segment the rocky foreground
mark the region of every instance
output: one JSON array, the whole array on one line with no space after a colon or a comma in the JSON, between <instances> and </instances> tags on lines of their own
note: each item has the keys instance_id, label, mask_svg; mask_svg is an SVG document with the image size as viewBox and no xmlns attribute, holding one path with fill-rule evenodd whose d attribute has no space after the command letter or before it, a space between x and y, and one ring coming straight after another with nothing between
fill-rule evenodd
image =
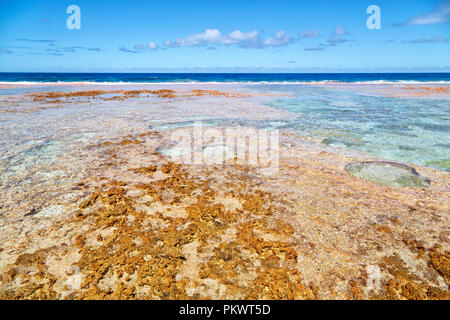
<instances>
[{"instance_id":1,"label":"rocky foreground","mask_svg":"<svg viewBox=\"0 0 450 320\"><path fill-rule=\"evenodd\" d=\"M249 98L271 96L242 90L235 93L184 86L177 90L144 86L138 89L102 87L80 91L39 92L5 97L0 102L5 127L1 132L6 156L0 160L0 299L450 299L450 192L449 173L426 167L382 161L366 155L321 144L288 131L281 131L276 158L265 167L248 160L255 156L247 150L246 161L227 156L225 163L214 162L226 149L215 141L206 141L210 146L199 150L204 161L195 165L172 156L189 154L191 142L180 144L172 139L194 136L192 124L179 122L206 117L207 130L249 133L265 121L277 121L297 116ZM428 95L430 89L414 88L400 93ZM175 125L149 131L148 122ZM390 85L385 94L393 94Z\"/></svg>"},{"instance_id":2,"label":"rocky foreground","mask_svg":"<svg viewBox=\"0 0 450 320\"><path fill-rule=\"evenodd\" d=\"M377 184L351 175L344 168L350 163L370 159L362 155L339 152L329 147L314 145L286 132L281 135L279 172L274 175L262 174L259 168L238 164L230 158L225 165L191 165L178 163L158 152L166 143L171 131L145 133L87 147L88 151L96 155L97 167L86 179L71 186L85 195L67 207L64 214L54 214L50 211L31 210L14 228L2 228L2 241L0 251L0 299L450 299L449 173L415 165L416 170L430 182L426 187L394 187Z\"/></svg>"}]
</instances>

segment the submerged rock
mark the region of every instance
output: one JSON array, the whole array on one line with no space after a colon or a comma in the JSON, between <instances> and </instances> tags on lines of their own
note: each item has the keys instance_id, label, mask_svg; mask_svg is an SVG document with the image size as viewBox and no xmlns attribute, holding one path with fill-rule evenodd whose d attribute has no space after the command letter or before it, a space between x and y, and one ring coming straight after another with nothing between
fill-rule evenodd
<instances>
[{"instance_id":1,"label":"submerged rock","mask_svg":"<svg viewBox=\"0 0 450 320\"><path fill-rule=\"evenodd\" d=\"M204 161L211 163L220 164L227 160L233 159L236 155L233 149L227 146L221 145L208 145L210 146L206 146L202 149Z\"/></svg>"},{"instance_id":2,"label":"submerged rock","mask_svg":"<svg viewBox=\"0 0 450 320\"><path fill-rule=\"evenodd\" d=\"M354 138L348 138L344 139L340 138L327 138L322 141L323 144L334 147L343 147L341 148L350 147L358 147L363 145L364 143L358 139Z\"/></svg>"},{"instance_id":3,"label":"submerged rock","mask_svg":"<svg viewBox=\"0 0 450 320\"><path fill-rule=\"evenodd\" d=\"M426 165L434 167L445 170L450 172L450 160L446 159L442 160L427 161L426 164Z\"/></svg>"},{"instance_id":4,"label":"submerged rock","mask_svg":"<svg viewBox=\"0 0 450 320\"><path fill-rule=\"evenodd\" d=\"M226 120L218 119L207 120L203 119L196 119L198 120L188 121L173 122L150 126L150 129L155 130L168 130L178 128L194 127L196 125L206 126L209 127L214 126L218 126L222 125L225 121Z\"/></svg>"},{"instance_id":5,"label":"submerged rock","mask_svg":"<svg viewBox=\"0 0 450 320\"><path fill-rule=\"evenodd\" d=\"M175 146L177 147L161 148L157 149L157 152L165 156L169 156L172 160L181 159L185 159L189 158L190 159L192 155L192 151L191 146Z\"/></svg>"},{"instance_id":6,"label":"submerged rock","mask_svg":"<svg viewBox=\"0 0 450 320\"><path fill-rule=\"evenodd\" d=\"M372 162L360 162L348 164L345 168L347 172L353 175L367 180L373 182L384 185L396 187L401 187L424 188L430 185L430 181L428 178L420 176L414 168L403 164L386 161L374 161Z\"/></svg>"}]
</instances>

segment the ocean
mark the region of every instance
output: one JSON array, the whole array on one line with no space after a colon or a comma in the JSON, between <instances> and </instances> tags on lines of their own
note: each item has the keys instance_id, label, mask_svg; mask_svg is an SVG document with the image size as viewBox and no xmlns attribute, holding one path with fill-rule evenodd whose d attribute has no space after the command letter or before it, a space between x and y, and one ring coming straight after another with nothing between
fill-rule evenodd
<instances>
[{"instance_id":1,"label":"ocean","mask_svg":"<svg viewBox=\"0 0 450 320\"><path fill-rule=\"evenodd\" d=\"M0 73L0 82L80 82L111 83L165 83L180 82L185 83L206 82L231 83L235 82L240 83L290 83L325 82L366 83L380 83L403 82L407 83L424 82L435 82L439 83L450 82L450 73Z\"/></svg>"}]
</instances>

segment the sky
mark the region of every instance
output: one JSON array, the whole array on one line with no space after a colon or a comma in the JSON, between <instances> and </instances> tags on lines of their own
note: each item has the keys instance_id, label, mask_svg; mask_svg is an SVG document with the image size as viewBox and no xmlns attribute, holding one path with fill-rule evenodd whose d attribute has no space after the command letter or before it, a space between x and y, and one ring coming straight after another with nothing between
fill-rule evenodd
<instances>
[{"instance_id":1,"label":"sky","mask_svg":"<svg viewBox=\"0 0 450 320\"><path fill-rule=\"evenodd\" d=\"M114 0L0 0L0 72L450 72L450 0L348 0L344 1L234 0L221 1L135 0L120 1ZM367 21L373 11L368 14L367 7L375 4L380 10L380 29L368 29ZM73 11L67 12L67 8L75 4L80 10L80 19L72 20ZM73 24L80 20L80 28L68 28L67 19Z\"/></svg>"}]
</instances>

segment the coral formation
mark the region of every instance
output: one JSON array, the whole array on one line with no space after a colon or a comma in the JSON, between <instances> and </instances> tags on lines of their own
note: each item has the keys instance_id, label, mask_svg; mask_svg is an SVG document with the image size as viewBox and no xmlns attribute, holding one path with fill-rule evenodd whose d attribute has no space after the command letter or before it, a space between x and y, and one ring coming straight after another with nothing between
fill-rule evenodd
<instances>
[{"instance_id":1,"label":"coral formation","mask_svg":"<svg viewBox=\"0 0 450 320\"><path fill-rule=\"evenodd\" d=\"M53 104L60 103L69 103L77 98L85 98L87 99L100 98L104 101L110 101L114 100L121 101L125 101L126 99L144 97L151 95L158 96L156 97L171 99L179 97L195 97L210 96L235 98L244 97L249 97L252 95L236 93L222 92L215 90L204 90L194 89L189 92L184 92L178 93L175 91L170 89L150 90L141 89L143 90L97 90L83 91L63 92L59 91L53 92L45 92L33 93L26 95L29 98L34 102L47 103Z\"/></svg>"}]
</instances>

